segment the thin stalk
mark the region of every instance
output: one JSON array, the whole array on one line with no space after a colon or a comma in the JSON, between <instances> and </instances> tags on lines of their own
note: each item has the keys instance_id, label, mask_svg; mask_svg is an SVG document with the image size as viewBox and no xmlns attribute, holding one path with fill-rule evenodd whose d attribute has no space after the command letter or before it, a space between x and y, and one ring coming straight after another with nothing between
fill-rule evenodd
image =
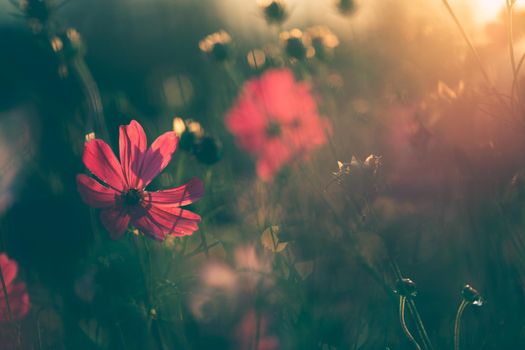
<instances>
[{"instance_id":1,"label":"thin stalk","mask_svg":"<svg viewBox=\"0 0 525 350\"><path fill-rule=\"evenodd\" d=\"M459 350L460 348L460 336L461 320L463 313L465 309L468 305L467 301L463 299L459 306L456 314L454 330L454 350Z\"/></svg>"},{"instance_id":2,"label":"thin stalk","mask_svg":"<svg viewBox=\"0 0 525 350\"><path fill-rule=\"evenodd\" d=\"M152 305L151 301L150 290L147 280L147 273L143 255L141 249L139 241L140 237L132 237L132 238L137 254L142 273L143 280L144 284L145 292L146 311L149 317L149 313ZM161 334L161 330L160 326L156 320L154 319L157 330L159 336L156 340L158 344L159 349L164 350L165 348L163 338ZM152 324L150 322L149 326Z\"/></svg>"},{"instance_id":3,"label":"thin stalk","mask_svg":"<svg viewBox=\"0 0 525 350\"><path fill-rule=\"evenodd\" d=\"M417 350L421 350L421 348L413 336L410 332L406 324L405 317L405 309L406 297L404 296L400 296L399 311L399 317L400 323L404 332L407 337L414 345Z\"/></svg>"},{"instance_id":4,"label":"thin stalk","mask_svg":"<svg viewBox=\"0 0 525 350\"><path fill-rule=\"evenodd\" d=\"M407 302L409 311L414 319L417 330L420 337L422 341L423 349L426 350L432 350L433 348L432 344L423 323L414 300L411 298L407 298ZM400 269L396 261L391 257L391 263L395 276L397 280L401 280L403 277L401 273Z\"/></svg>"},{"instance_id":5,"label":"thin stalk","mask_svg":"<svg viewBox=\"0 0 525 350\"><path fill-rule=\"evenodd\" d=\"M483 76L490 88L496 96L499 96L497 90L491 81L487 72L485 69L480 57L476 49L473 45L465 31L461 23L447 0L441 0L452 18L459 30L462 36L476 60ZM500 102L503 102L500 96L499 98Z\"/></svg>"},{"instance_id":6,"label":"thin stalk","mask_svg":"<svg viewBox=\"0 0 525 350\"><path fill-rule=\"evenodd\" d=\"M85 62L82 58L78 58L73 61L72 65L80 81L82 89L86 98L89 111L89 116L92 120L96 132L100 132L103 139L104 139L111 143L111 140L107 128L103 111L103 107L100 94L98 87L90 71Z\"/></svg>"}]
</instances>

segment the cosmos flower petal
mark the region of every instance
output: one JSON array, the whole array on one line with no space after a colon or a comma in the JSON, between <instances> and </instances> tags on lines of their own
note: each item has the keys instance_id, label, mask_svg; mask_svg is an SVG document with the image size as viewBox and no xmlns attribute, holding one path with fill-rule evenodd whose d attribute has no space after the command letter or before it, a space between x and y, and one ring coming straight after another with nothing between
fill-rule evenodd
<instances>
[{"instance_id":1,"label":"cosmos flower petal","mask_svg":"<svg viewBox=\"0 0 525 350\"><path fill-rule=\"evenodd\" d=\"M167 132L157 138L146 152L143 159L142 166L139 168L133 168L133 164L131 170L137 174L141 181L139 187L143 188L149 184L170 162L178 144L178 139L175 132Z\"/></svg>"},{"instance_id":2,"label":"cosmos flower petal","mask_svg":"<svg viewBox=\"0 0 525 350\"><path fill-rule=\"evenodd\" d=\"M30 306L29 296L27 290L25 283L21 282L15 284L11 286L8 291L9 303L10 310L14 320L19 320L23 318L29 312ZM2 291L0 294L0 321L5 321L9 320L9 315L6 301L5 296Z\"/></svg>"},{"instance_id":3,"label":"cosmos flower petal","mask_svg":"<svg viewBox=\"0 0 525 350\"><path fill-rule=\"evenodd\" d=\"M202 181L197 178L193 178L187 183L179 187L171 189L152 192L147 192L146 194L147 198L146 201L156 204L162 204L176 207L188 205L202 198L204 194L204 189Z\"/></svg>"},{"instance_id":4,"label":"cosmos flower petal","mask_svg":"<svg viewBox=\"0 0 525 350\"><path fill-rule=\"evenodd\" d=\"M125 232L129 225L130 219L130 215L124 211L119 208L109 208L101 211L100 216L103 226L109 231L111 239L117 240L121 238Z\"/></svg>"},{"instance_id":5,"label":"cosmos flower petal","mask_svg":"<svg viewBox=\"0 0 525 350\"><path fill-rule=\"evenodd\" d=\"M264 181L270 181L277 172L286 164L292 160L293 154L291 150L296 146L288 142L292 141L289 139L285 142L277 140L272 140L267 143L261 153L256 165L257 175Z\"/></svg>"},{"instance_id":6,"label":"cosmos flower petal","mask_svg":"<svg viewBox=\"0 0 525 350\"><path fill-rule=\"evenodd\" d=\"M315 99L311 92L311 87L308 82L296 82L293 73L290 69L270 69L258 78L252 79L245 83L237 103L230 111L225 120L226 125L230 132L235 135L238 146L256 157L258 176L265 181L270 181L278 170L285 165L293 161L306 158L308 153L326 143L326 136L330 128L329 122L319 116Z\"/></svg>"},{"instance_id":7,"label":"cosmos flower petal","mask_svg":"<svg viewBox=\"0 0 525 350\"><path fill-rule=\"evenodd\" d=\"M85 165L96 177L117 190L122 191L125 187L125 181L121 166L115 155L108 144L103 141L98 139L94 139L85 143L83 157L83 161Z\"/></svg>"},{"instance_id":8,"label":"cosmos flower petal","mask_svg":"<svg viewBox=\"0 0 525 350\"><path fill-rule=\"evenodd\" d=\"M13 260L8 258L6 254L0 254L0 268L2 271L6 285L7 292L9 303L9 307L14 320L18 320L24 317L28 313L30 308L29 297L25 283L14 283L18 270L18 264ZM0 322L9 320L7 300L3 290L0 288Z\"/></svg>"},{"instance_id":9,"label":"cosmos flower petal","mask_svg":"<svg viewBox=\"0 0 525 350\"><path fill-rule=\"evenodd\" d=\"M147 149L147 138L143 128L137 121L132 120L129 125L121 125L119 129L119 143L120 157L123 173L127 181L128 187L134 188L138 186L140 180L137 175L138 174L131 169L141 169L143 157Z\"/></svg>"},{"instance_id":10,"label":"cosmos flower petal","mask_svg":"<svg viewBox=\"0 0 525 350\"><path fill-rule=\"evenodd\" d=\"M9 288L11 284L14 280L17 274L18 270L18 266L16 262L16 261L8 259L7 255L5 254L0 254L0 265L6 286ZM1 293L1 288L0 291Z\"/></svg>"},{"instance_id":11,"label":"cosmos flower petal","mask_svg":"<svg viewBox=\"0 0 525 350\"><path fill-rule=\"evenodd\" d=\"M115 205L116 197L117 199L118 192L113 189L106 187L102 185L94 179L84 174L78 174L76 180L77 178L77 189L81 196L84 202L90 206L96 208L102 208L109 207Z\"/></svg>"},{"instance_id":12,"label":"cosmos flower petal","mask_svg":"<svg viewBox=\"0 0 525 350\"><path fill-rule=\"evenodd\" d=\"M154 204L146 209L146 214L134 222L134 225L138 227L144 234L149 235L158 240L164 240L167 235L182 236L187 235L191 235L194 231L198 230L198 223L202 220L199 215L184 209L167 205L160 205Z\"/></svg>"}]
</instances>

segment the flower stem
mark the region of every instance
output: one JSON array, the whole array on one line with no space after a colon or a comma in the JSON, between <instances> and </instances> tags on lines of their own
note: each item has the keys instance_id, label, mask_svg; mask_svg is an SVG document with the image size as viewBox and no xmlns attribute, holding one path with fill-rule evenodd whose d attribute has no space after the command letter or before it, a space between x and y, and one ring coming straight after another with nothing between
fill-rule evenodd
<instances>
[{"instance_id":1,"label":"flower stem","mask_svg":"<svg viewBox=\"0 0 525 350\"><path fill-rule=\"evenodd\" d=\"M459 306L456 314L454 330L454 350L459 350L460 348L460 335L461 321L462 315L465 309L468 306L469 302L463 299Z\"/></svg>"},{"instance_id":2,"label":"flower stem","mask_svg":"<svg viewBox=\"0 0 525 350\"><path fill-rule=\"evenodd\" d=\"M405 317L405 311L406 297L401 295L400 297L399 310L399 317L400 323L404 332L407 337L414 345L417 350L421 350L421 348L413 336L410 332L406 324Z\"/></svg>"},{"instance_id":3,"label":"flower stem","mask_svg":"<svg viewBox=\"0 0 525 350\"><path fill-rule=\"evenodd\" d=\"M421 318L416 305L413 299L409 297L406 302L407 302L409 311L411 315L414 320L417 330L422 342L423 350L432 350L433 348L432 344L430 340L427 332L424 326L424 324ZM401 280L403 277L401 273L400 269L396 261L391 257L391 263L395 276L397 280Z\"/></svg>"},{"instance_id":4,"label":"flower stem","mask_svg":"<svg viewBox=\"0 0 525 350\"><path fill-rule=\"evenodd\" d=\"M103 111L103 107L100 94L98 87L92 75L83 58L79 57L73 60L72 65L77 75L86 98L89 112L89 117L93 119L91 122L96 132L100 132L103 139L104 139L111 143L111 140L107 128Z\"/></svg>"}]
</instances>

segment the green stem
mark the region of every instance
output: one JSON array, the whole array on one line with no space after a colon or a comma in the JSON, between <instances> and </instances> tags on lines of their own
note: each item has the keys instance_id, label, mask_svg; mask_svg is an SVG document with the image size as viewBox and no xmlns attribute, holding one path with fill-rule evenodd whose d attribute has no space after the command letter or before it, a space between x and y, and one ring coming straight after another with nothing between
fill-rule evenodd
<instances>
[{"instance_id":1,"label":"green stem","mask_svg":"<svg viewBox=\"0 0 525 350\"><path fill-rule=\"evenodd\" d=\"M427 350L432 350L433 348L427 332L425 328L415 303L413 299L407 297L407 302L409 311L411 315L415 322L417 330L422 342L423 349ZM396 261L392 257L391 262L395 276L397 280L401 280L403 277L401 273L400 269Z\"/></svg>"},{"instance_id":2,"label":"green stem","mask_svg":"<svg viewBox=\"0 0 525 350\"><path fill-rule=\"evenodd\" d=\"M409 340L413 343L417 350L421 350L421 348L413 336L410 332L406 324L405 317L405 309L406 297L400 295L399 314L400 323L405 334Z\"/></svg>"},{"instance_id":3,"label":"green stem","mask_svg":"<svg viewBox=\"0 0 525 350\"><path fill-rule=\"evenodd\" d=\"M150 293L150 289L148 285L146 268L142 251L139 240L142 237L136 236L132 237L132 238L137 254L142 273L145 291L145 302L147 317L151 317L150 312L152 305L152 300ZM163 350L167 348L164 345L161 328L157 320L153 320L157 329L158 335L158 339L156 338L158 345L159 349ZM151 323L148 324L151 326Z\"/></svg>"},{"instance_id":4,"label":"green stem","mask_svg":"<svg viewBox=\"0 0 525 350\"><path fill-rule=\"evenodd\" d=\"M462 301L459 306L456 314L454 330L454 350L459 350L460 348L460 336L461 320L463 313L465 309L468 306L468 302L466 300L462 300Z\"/></svg>"},{"instance_id":5,"label":"green stem","mask_svg":"<svg viewBox=\"0 0 525 350\"><path fill-rule=\"evenodd\" d=\"M94 124L95 131L101 133L102 138L111 143L103 112L103 107L99 90L97 85L92 75L83 58L77 58L71 63L80 81L84 93L86 97L89 111L89 116Z\"/></svg>"}]
</instances>

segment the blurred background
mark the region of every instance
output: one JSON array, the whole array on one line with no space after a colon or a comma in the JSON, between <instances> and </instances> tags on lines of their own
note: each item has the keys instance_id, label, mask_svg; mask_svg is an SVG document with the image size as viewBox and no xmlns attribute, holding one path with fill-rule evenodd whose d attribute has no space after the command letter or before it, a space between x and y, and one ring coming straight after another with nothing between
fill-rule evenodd
<instances>
[{"instance_id":1,"label":"blurred background","mask_svg":"<svg viewBox=\"0 0 525 350\"><path fill-rule=\"evenodd\" d=\"M287 16L273 23L256 0L72 0L68 1L0 0L0 249L19 263L18 279L26 282L32 309L22 321L0 324L0 348L38 349L413 349L399 322L396 267L419 286L415 301L435 349L453 348L456 311L466 282L476 287L485 301L483 307L468 307L462 320L461 349L522 349L525 345L525 231L524 115L521 66L525 43L525 1L514 2L511 23L505 0L449 0L469 42L467 42L442 1L376 0L346 1L282 1ZM83 203L76 190L75 175L85 171L81 158L85 136L93 132L117 150L118 127L136 118L144 127L150 140L174 128L174 117L199 126L194 136L208 141L184 148L182 141L169 167L152 184L151 189L172 188L196 176L205 182L206 196L190 208L204 217L199 231L192 236L157 242L129 233L121 241L112 241L99 223L98 214ZM257 179L253 159L239 147L223 123L245 82L275 67L285 67L310 84L320 112L334 126L329 142L301 163L285 167L270 184ZM309 27L326 26L319 42L300 41L299 51L279 34L297 28L305 38ZM198 46L207 35L223 30L229 34L223 58ZM382 159L373 175L366 171L365 159L372 154ZM143 256L135 251L134 240L141 240ZM417 324L410 319L407 326L416 333ZM341 172L338 161L350 170ZM277 236L281 245L271 246ZM144 272L142 258L149 261Z\"/></svg>"}]
</instances>

